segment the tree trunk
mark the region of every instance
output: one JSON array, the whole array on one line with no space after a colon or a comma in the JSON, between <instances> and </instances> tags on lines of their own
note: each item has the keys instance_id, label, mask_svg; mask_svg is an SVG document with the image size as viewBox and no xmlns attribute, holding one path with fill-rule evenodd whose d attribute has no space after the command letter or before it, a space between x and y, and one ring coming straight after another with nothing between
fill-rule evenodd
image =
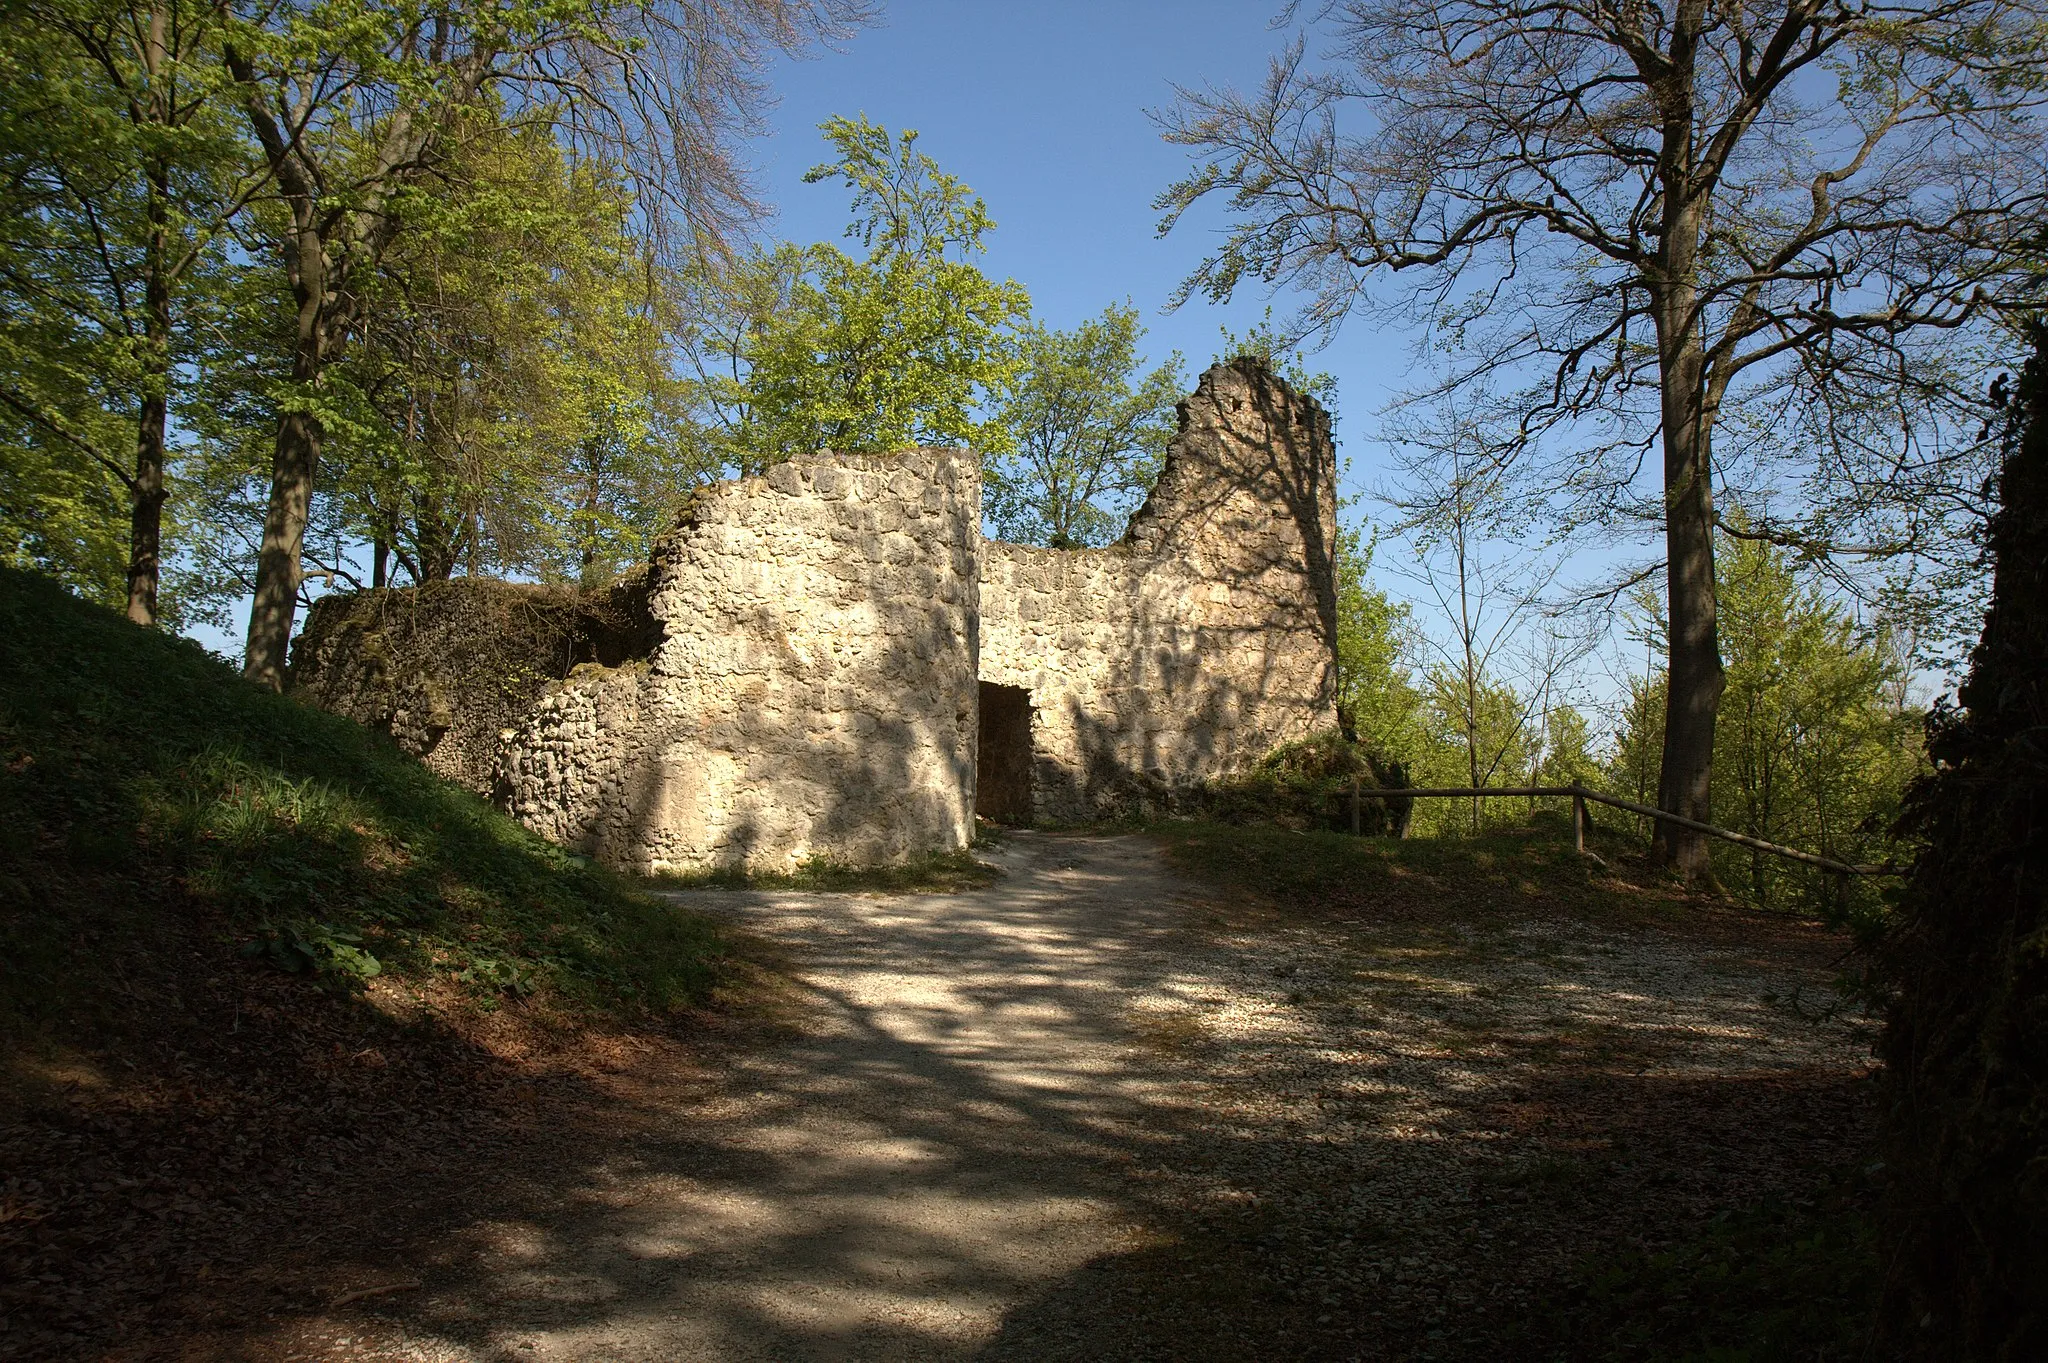
<instances>
[{"instance_id":1,"label":"tree trunk","mask_svg":"<svg viewBox=\"0 0 2048 1363\"><path fill-rule=\"evenodd\" d=\"M149 206L150 234L145 292L145 357L144 393L138 417L134 478L131 484L131 542L127 578L127 618L141 625L154 626L157 622L161 561L162 510L167 494L165 476L170 358L171 305L167 255L167 216L168 172L160 166L152 169Z\"/></svg>"},{"instance_id":2,"label":"tree trunk","mask_svg":"<svg viewBox=\"0 0 2048 1363\"><path fill-rule=\"evenodd\" d=\"M1724 677L1718 646L1716 581L1714 568L1711 434L1716 409L1710 399L1698 286L1699 254L1706 224L1704 200L1695 181L1694 117L1697 103L1693 81L1702 6L1681 5L1671 29L1669 75L1657 93L1664 114L1658 173L1662 207L1656 262L1651 282L1658 346L1667 556L1668 660L1665 733L1657 804L1662 810L1703 822L1710 821L1714 732ZM1661 822L1653 838L1652 858L1675 869L1688 882L1712 882L1706 834Z\"/></svg>"},{"instance_id":3,"label":"tree trunk","mask_svg":"<svg viewBox=\"0 0 2048 1363\"><path fill-rule=\"evenodd\" d=\"M138 417L134 478L131 484L131 542L127 576L127 618L139 624L153 627L157 622L161 561L162 508L166 497L165 464L170 369L171 295L168 207L171 179L168 165L159 159L149 166L147 192L148 239L146 244L143 396ZM160 9L151 13L143 52L150 91L144 121L161 127L171 117L164 89L169 61L164 13Z\"/></svg>"},{"instance_id":4,"label":"tree trunk","mask_svg":"<svg viewBox=\"0 0 2048 1363\"><path fill-rule=\"evenodd\" d=\"M127 577L127 617L140 625L156 625L161 565L161 513L167 495L164 469L167 414L167 398L158 390L144 398L138 423L136 470L131 490L131 546Z\"/></svg>"},{"instance_id":5,"label":"tree trunk","mask_svg":"<svg viewBox=\"0 0 2048 1363\"><path fill-rule=\"evenodd\" d=\"M1657 803L1665 811L1704 822L1711 819L1711 779L1716 724L1724 676L1718 641L1709 430L1701 380L1704 366L1689 288L1667 307L1673 314L1662 377L1669 652L1664 742ZM1659 823L1652 855L1691 882L1712 880L1706 834L1669 823Z\"/></svg>"},{"instance_id":6,"label":"tree trunk","mask_svg":"<svg viewBox=\"0 0 2048 1363\"><path fill-rule=\"evenodd\" d=\"M326 263L319 231L311 219L312 203L292 205L301 215L289 243L289 272L297 305L293 363L294 403L280 418L276 438L271 489L262 537L246 647L244 676L274 690L282 690L302 570L301 553L317 473L323 429L317 415L306 408L306 401L321 382L326 356Z\"/></svg>"}]
</instances>

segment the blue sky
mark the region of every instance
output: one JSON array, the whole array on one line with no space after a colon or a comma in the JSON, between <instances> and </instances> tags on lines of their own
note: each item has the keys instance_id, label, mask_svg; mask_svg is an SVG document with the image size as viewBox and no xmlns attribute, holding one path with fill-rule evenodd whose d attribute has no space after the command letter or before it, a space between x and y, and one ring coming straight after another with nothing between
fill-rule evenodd
<instances>
[{"instance_id":1,"label":"blue sky","mask_svg":"<svg viewBox=\"0 0 2048 1363\"><path fill-rule=\"evenodd\" d=\"M840 185L803 185L802 173L827 157L816 126L833 114L864 114L893 130L918 129L921 149L983 196L997 224L984 265L990 275L1013 277L1029 289L1040 321L1070 327L1127 298L1138 306L1148 330L1147 353L1156 361L1177 348L1195 372L1215 356L1225 324L1238 333L1260 320L1269 300L1280 317L1291 305L1252 290L1224 309L1194 300L1172 315L1161 314L1175 287L1207 250L1217 218L1183 224L1170 238L1158 239L1153 199L1188 167L1186 150L1165 143L1147 112L1172 104L1174 83L1255 86L1288 37L1267 27L1276 7L1209 0L1171 5L1123 0L1002 5L975 0L889 0L882 26L861 32L838 52L784 65L776 72L775 135L759 146L760 188L780 212L771 232L797 241L836 240L846 222L847 198ZM1374 478L1373 413L1398 387L1409 364L1407 340L1352 326L1310 363L1339 377L1340 430L1354 491Z\"/></svg>"}]
</instances>

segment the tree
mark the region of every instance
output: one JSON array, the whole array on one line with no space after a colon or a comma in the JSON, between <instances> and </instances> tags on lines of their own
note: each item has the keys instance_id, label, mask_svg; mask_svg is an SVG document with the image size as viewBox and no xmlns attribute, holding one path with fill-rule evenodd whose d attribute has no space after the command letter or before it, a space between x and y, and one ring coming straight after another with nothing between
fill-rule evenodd
<instances>
[{"instance_id":1,"label":"tree","mask_svg":"<svg viewBox=\"0 0 2048 1363\"><path fill-rule=\"evenodd\" d=\"M711 445L742 473L819 449L879 453L917 444L969 445L990 453L1007 447L1003 425L980 417L980 410L1005 389L1018 368L1015 329L1028 317L1029 297L1015 281L992 282L974 263L993 224L981 199L917 148L914 129L898 137L864 119L832 118L821 129L839 155L806 173L806 183L837 179L853 192L853 218L845 233L867 253L859 258L831 244L756 250L722 278L700 272L688 280L696 310L706 318L689 333Z\"/></svg>"},{"instance_id":2,"label":"tree","mask_svg":"<svg viewBox=\"0 0 2048 1363\"><path fill-rule=\"evenodd\" d=\"M1715 805L1726 825L1761 839L1799 846L1848 863L1879 860L1906 784L1918 772L1920 712L1901 703L1905 666L1882 632L1862 629L1846 609L1811 583L1801 584L1791 554L1759 540L1731 538L1721 547L1719 592L1727 651L1727 683L1717 735ZM1741 863L1751 898L1766 906L1794 896L1825 904L1833 890L1802 868L1754 850L1716 849L1723 863Z\"/></svg>"},{"instance_id":3,"label":"tree","mask_svg":"<svg viewBox=\"0 0 2048 1363\"><path fill-rule=\"evenodd\" d=\"M1887 835L1906 787L1923 762L1916 734L1922 714L1907 701L1904 658L1882 629L1863 627L1841 601L1800 571L1794 554L1759 540L1724 536L1717 558L1728 683L1716 736L1714 804L1724 825L1754 837L1811 850L1850 863L1881 861L1892 849ZM1824 912L1842 910L1840 888L1829 878L1758 851L1718 843L1713 854L1725 881L1745 887L1751 900L1770 907L1797 901ZM1661 740L1663 677L1659 674L1630 679L1629 704L1609 775L1621 793L1640 799ZM1664 624L1653 596L1643 601L1650 637L1660 637Z\"/></svg>"},{"instance_id":4,"label":"tree","mask_svg":"<svg viewBox=\"0 0 2048 1363\"><path fill-rule=\"evenodd\" d=\"M1430 779L1475 787L1509 784L1529 773L1534 746L1530 720L1534 706L1511 684L1501 680L1482 667L1465 668L1438 661L1424 672L1431 751L1424 770ZM1468 804L1469 832L1480 833L1488 812L1483 798L1474 795Z\"/></svg>"},{"instance_id":5,"label":"tree","mask_svg":"<svg viewBox=\"0 0 2048 1363\"><path fill-rule=\"evenodd\" d=\"M41 495L74 513L107 500L89 489L103 482L129 503L123 593L129 618L146 625L158 621L171 415L180 366L192 358L186 292L219 267L223 232L261 182L219 99L217 51L228 13L212 0L166 0L142 5L111 0L28 0L1 40L0 178L8 185L0 275L17 346L0 358L0 398L40 449L24 457L49 467ZM72 565L85 545L113 532L103 510L69 521ZM58 472L71 459L95 466Z\"/></svg>"},{"instance_id":6,"label":"tree","mask_svg":"<svg viewBox=\"0 0 2048 1363\"><path fill-rule=\"evenodd\" d=\"M1593 754L1590 727L1583 713L1572 704L1559 704L1551 707L1543 717L1539 757L1532 774L1532 784L1556 786L1597 784L1601 768Z\"/></svg>"},{"instance_id":7,"label":"tree","mask_svg":"<svg viewBox=\"0 0 2048 1363\"><path fill-rule=\"evenodd\" d=\"M1325 333L1361 307L1418 317L1455 357L1442 389L1489 379L1514 381L1496 409L1501 456L1556 454L1549 480L1567 522L1649 520L1661 528L1669 630L1659 807L1700 820L1710 817L1715 724L1723 685L1714 590L1715 484L1748 467L1759 487L1792 488L1790 514L1758 517L1749 532L1812 554L1936 552L1953 527L1946 509L1968 506L1976 446L1950 419L1946 337L1982 321L1994 307L2044 201L2039 61L2044 33L2024 0L1954 0L1926 5L1826 0L1645 5L1606 0L1347 0L1324 7L1337 39L1327 64L1312 67L1299 40L1275 64L1260 96L1188 91L1165 121L1168 138L1195 149L1198 164L1160 198L1167 232L1198 202L1222 195L1233 226L1181 289L1226 299L1247 279L1308 289L1299 331ZM1657 852L1689 876L1709 873L1705 836L1663 823ZM1741 414L1746 449L1716 451L1715 431ZM1661 454L1654 492L1636 486L1651 453ZM1371 121L1362 137L1339 126L1360 107Z\"/></svg>"},{"instance_id":8,"label":"tree","mask_svg":"<svg viewBox=\"0 0 2048 1363\"><path fill-rule=\"evenodd\" d=\"M1547 562L1520 546L1528 520L1515 469L1477 439L1465 410L1446 402L1424 422L1405 428L1401 469L1406 483L1386 496L1403 517L1396 525L1417 551L1408 575L1434 603L1441 626L1418 634L1429 665L1424 671L1440 742L1451 736L1464 759L1454 781L1475 787L1499 784L1502 774L1527 775L1542 724L1568 672L1590 647L1590 638L1574 636L1542 600L1562 565L1554 554ZM1479 831L1484 801L1475 795L1470 802L1471 831Z\"/></svg>"},{"instance_id":9,"label":"tree","mask_svg":"<svg viewBox=\"0 0 2048 1363\"><path fill-rule=\"evenodd\" d=\"M455 120L490 93L505 96L522 112L554 111L556 132L571 144L608 146L635 169L645 221L657 231L673 206L700 249L719 250L753 209L731 140L734 130L750 130L765 93L757 72L766 59L865 16L840 0L682 0L612 7L565 7L538 0L506 4L467 0L422 10L355 0L324 0L320 4L267 9L222 46L235 93L277 188L269 220L294 303L290 397L281 406L248 633L246 674L265 685L280 686L302 577L300 560L330 409L326 374L361 323L369 275L400 231L393 198L429 173Z\"/></svg>"},{"instance_id":10,"label":"tree","mask_svg":"<svg viewBox=\"0 0 2048 1363\"><path fill-rule=\"evenodd\" d=\"M1008 448L984 459L984 514L999 538L1064 548L1104 545L1119 537L1131 512L1157 480L1166 445L1176 431L1174 412L1182 388L1179 354L1146 373L1135 346L1143 332L1135 306L1109 306L1100 317L1068 332L1032 325L1021 334L1018 374L996 413Z\"/></svg>"},{"instance_id":11,"label":"tree","mask_svg":"<svg viewBox=\"0 0 2048 1363\"><path fill-rule=\"evenodd\" d=\"M1377 540L1366 541L1359 526L1339 528L1335 561L1337 619L1336 684L1338 718L1347 735L1378 753L1414 768L1422 750L1422 700L1407 666L1409 605L1394 602L1367 579Z\"/></svg>"},{"instance_id":12,"label":"tree","mask_svg":"<svg viewBox=\"0 0 2048 1363\"><path fill-rule=\"evenodd\" d=\"M458 571L601 578L622 557L638 557L661 509L684 494L697 470L677 466L661 433L673 384L663 363L650 252L632 231L630 196L613 166L566 158L545 119L514 125L480 107L451 134L430 185L407 187L392 202L406 229L378 263L356 346L333 376L334 399L350 418L339 427L337 489L355 532L372 545L372 585L386 585L392 560L415 582L445 578Z\"/></svg>"},{"instance_id":13,"label":"tree","mask_svg":"<svg viewBox=\"0 0 2048 1363\"><path fill-rule=\"evenodd\" d=\"M2048 870L2040 851L2047 844L2048 776L2040 742L2048 727L2048 410L2048 329L2035 325L2033 353L2002 425L2002 467L1995 489L2001 504L1989 537L1995 579L1981 634L1955 707L1937 706L1926 731L1933 770L1911 791L1902 830L1923 845L1879 949L1890 999L1882 1041L1884 1159L1889 1188L1883 1223L1887 1279L1879 1349L1885 1357L1951 1360L2022 1359L2048 1353L2048 1236L2048 1182L2041 1177L2048 1122Z\"/></svg>"}]
</instances>

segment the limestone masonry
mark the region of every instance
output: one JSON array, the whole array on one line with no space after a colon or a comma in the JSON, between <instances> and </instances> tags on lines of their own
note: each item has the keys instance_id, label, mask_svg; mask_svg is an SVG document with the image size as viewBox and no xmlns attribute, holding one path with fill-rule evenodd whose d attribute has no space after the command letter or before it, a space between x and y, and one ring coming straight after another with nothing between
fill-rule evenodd
<instances>
[{"instance_id":1,"label":"limestone masonry","mask_svg":"<svg viewBox=\"0 0 2048 1363\"><path fill-rule=\"evenodd\" d=\"M1068 821L1173 804L1176 794L1248 767L1275 746L1334 724L1334 467L1327 414L1250 359L1210 368L1186 402L1158 484L1119 545L1050 551L982 539L979 468L971 452L922 448L881 457L819 454L701 490L640 575L605 594L474 581L322 599L293 651L292 689L317 703L383 729L437 771L492 797L536 832L625 869L790 868L809 858L868 864L967 845L977 812L1006 822Z\"/></svg>"}]
</instances>

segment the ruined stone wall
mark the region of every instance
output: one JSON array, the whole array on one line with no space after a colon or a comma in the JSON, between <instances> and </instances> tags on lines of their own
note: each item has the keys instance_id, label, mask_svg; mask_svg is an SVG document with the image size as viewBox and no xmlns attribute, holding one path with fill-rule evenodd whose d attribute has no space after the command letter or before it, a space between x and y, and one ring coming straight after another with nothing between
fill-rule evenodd
<instances>
[{"instance_id":1,"label":"ruined stone wall","mask_svg":"<svg viewBox=\"0 0 2048 1363\"><path fill-rule=\"evenodd\" d=\"M571 588L470 578L323 597L313 604L293 649L288 685L295 696L384 732L438 774L485 796L491 795L502 732L520 723L545 690L581 663L613 663L653 647L644 582L637 576L603 592L580 593Z\"/></svg>"},{"instance_id":2,"label":"ruined stone wall","mask_svg":"<svg viewBox=\"0 0 2048 1363\"><path fill-rule=\"evenodd\" d=\"M788 868L810 857L874 864L969 841L980 767L991 773L991 815L1069 821L1176 803L1177 793L1247 768L1274 747L1334 723L1334 472L1327 414L1252 361L1212 367L1186 402L1158 484L1121 543L1101 550L1056 551L981 541L979 468L967 452L918 449L888 456L812 456L700 491L643 574L607 595L475 581L330 599L316 607L295 650L292 687L310 700L384 729L438 772L491 795L535 831L628 869ZM986 733L977 731L981 694L1001 702Z\"/></svg>"},{"instance_id":3,"label":"ruined stone wall","mask_svg":"<svg viewBox=\"0 0 2048 1363\"><path fill-rule=\"evenodd\" d=\"M649 607L662 632L660 645L645 662L614 669L585 669L542 698L501 751L500 798L529 828L618 866L651 870L729 865L783 871L812 856L872 864L965 845L972 838L980 476L971 454L915 449L891 456L813 456L705 490L654 554Z\"/></svg>"},{"instance_id":4,"label":"ruined stone wall","mask_svg":"<svg viewBox=\"0 0 2048 1363\"><path fill-rule=\"evenodd\" d=\"M1180 426L1157 485L1120 544L1095 550L1049 550L989 542L983 552L981 678L1031 691L1034 813L1039 819L1072 820L1172 804L1174 792L1241 770L1277 745L1334 725L1335 549L1334 460L1327 413L1251 360L1212 367L1180 409Z\"/></svg>"}]
</instances>

